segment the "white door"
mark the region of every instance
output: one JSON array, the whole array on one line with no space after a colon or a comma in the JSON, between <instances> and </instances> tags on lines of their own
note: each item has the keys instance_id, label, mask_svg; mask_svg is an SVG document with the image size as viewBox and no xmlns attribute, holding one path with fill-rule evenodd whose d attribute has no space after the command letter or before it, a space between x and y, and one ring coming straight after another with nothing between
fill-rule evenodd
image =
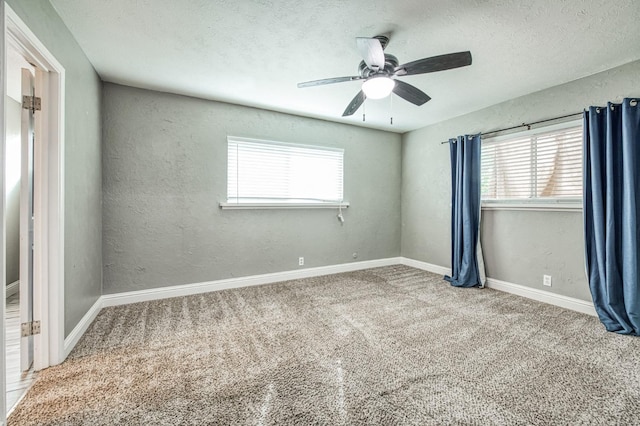
<instances>
[{"instance_id":1,"label":"white door","mask_svg":"<svg viewBox=\"0 0 640 426\"><path fill-rule=\"evenodd\" d=\"M34 317L33 303L34 265L33 249L34 231L34 163L35 129L35 108L29 108L25 97L35 97L34 77L29 69L22 69L22 89L23 101L21 134L22 140L20 206L20 318L22 326L21 351L21 370L26 371L30 369L33 363L34 353L34 340L33 335L28 335L30 326L24 327L33 323Z\"/></svg>"}]
</instances>

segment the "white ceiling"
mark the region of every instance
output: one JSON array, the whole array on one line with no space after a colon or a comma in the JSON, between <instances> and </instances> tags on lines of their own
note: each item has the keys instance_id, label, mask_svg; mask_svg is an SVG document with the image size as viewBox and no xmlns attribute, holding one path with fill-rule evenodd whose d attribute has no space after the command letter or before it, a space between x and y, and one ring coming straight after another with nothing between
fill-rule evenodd
<instances>
[{"instance_id":1,"label":"white ceiling","mask_svg":"<svg viewBox=\"0 0 640 426\"><path fill-rule=\"evenodd\" d=\"M528 0L331 0L313 1L291 0L50 0L81 46L103 80L132 86L182 94L399 132L409 131L513 98L570 81L640 59L640 0ZM386 33L392 36L386 52L397 56L401 63L447 53L470 50L474 59L471 67L402 78L432 96L432 100L419 108L399 98L365 101L366 123L362 123L362 108L351 117L342 119L341 114L360 88L358 81L301 89L295 87L298 82L340 76L356 75L359 62L355 37L369 37ZM393 126L388 121L392 110Z\"/></svg>"}]
</instances>

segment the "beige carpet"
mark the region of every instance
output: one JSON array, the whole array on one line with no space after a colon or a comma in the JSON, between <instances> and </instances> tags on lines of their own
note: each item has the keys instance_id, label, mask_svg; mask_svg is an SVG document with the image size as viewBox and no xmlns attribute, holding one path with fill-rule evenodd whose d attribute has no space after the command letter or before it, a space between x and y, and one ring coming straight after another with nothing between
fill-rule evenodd
<instances>
[{"instance_id":1,"label":"beige carpet","mask_svg":"<svg viewBox=\"0 0 640 426\"><path fill-rule=\"evenodd\" d=\"M135 425L218 424L241 425L312 425L561 424L640 424L640 339L606 332L595 318L488 289L458 289L450 286L439 276L404 266L396 266L104 309L66 362L43 371L9 420L9 425L99 425L114 424Z\"/></svg>"}]
</instances>

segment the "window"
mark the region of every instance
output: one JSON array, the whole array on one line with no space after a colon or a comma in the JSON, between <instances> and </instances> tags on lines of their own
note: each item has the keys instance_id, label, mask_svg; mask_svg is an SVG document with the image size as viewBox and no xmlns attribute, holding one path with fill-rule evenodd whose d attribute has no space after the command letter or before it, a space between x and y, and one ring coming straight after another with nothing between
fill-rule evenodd
<instances>
[{"instance_id":1,"label":"window","mask_svg":"<svg viewBox=\"0 0 640 426\"><path fill-rule=\"evenodd\" d=\"M222 207L229 207L233 204L274 205L306 205L313 206L334 205L343 201L343 165L344 149L310 146L241 138L229 136L228 141L227 203Z\"/></svg>"},{"instance_id":2,"label":"window","mask_svg":"<svg viewBox=\"0 0 640 426\"><path fill-rule=\"evenodd\" d=\"M582 197L582 126L574 123L569 128L566 124L553 129L539 130L505 138L494 138L482 142L481 179L482 200L485 206L498 202L515 203L578 203Z\"/></svg>"}]
</instances>

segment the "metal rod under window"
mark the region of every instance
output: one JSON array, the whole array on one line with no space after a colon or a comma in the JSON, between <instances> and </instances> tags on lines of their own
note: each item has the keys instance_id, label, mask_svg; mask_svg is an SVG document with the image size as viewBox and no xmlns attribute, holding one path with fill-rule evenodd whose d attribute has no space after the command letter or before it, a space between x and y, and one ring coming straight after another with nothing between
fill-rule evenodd
<instances>
[{"instance_id":1,"label":"metal rod under window","mask_svg":"<svg viewBox=\"0 0 640 426\"><path fill-rule=\"evenodd\" d=\"M576 116L581 116L584 112L579 112L556 117L538 121L530 123L523 123L520 125L515 126L487 132L480 133L481 136L485 136L506 131L511 130L520 129L518 128L527 127L530 131L531 126L548 122ZM440 144L448 144L450 141L444 141Z\"/></svg>"}]
</instances>

